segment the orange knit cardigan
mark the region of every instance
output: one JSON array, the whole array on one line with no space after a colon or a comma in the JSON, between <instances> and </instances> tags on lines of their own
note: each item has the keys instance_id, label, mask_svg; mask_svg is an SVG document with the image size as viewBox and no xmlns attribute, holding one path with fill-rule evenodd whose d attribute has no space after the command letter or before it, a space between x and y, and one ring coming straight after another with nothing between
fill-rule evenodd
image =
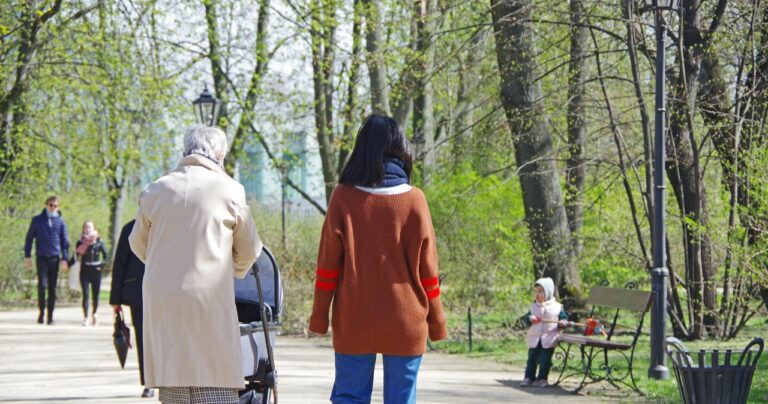
<instances>
[{"instance_id":1,"label":"orange knit cardigan","mask_svg":"<svg viewBox=\"0 0 768 404\"><path fill-rule=\"evenodd\" d=\"M392 195L372 194L347 185L337 185L332 194L322 231L318 255L313 309L309 326L310 331L321 334L327 333L329 324L329 307L332 303L333 346L336 352L348 354L378 353L408 356L419 355L425 352L427 336L434 342L447 336L445 319L441 304L435 235L428 206L423 192L415 187L404 193Z\"/></svg>"}]
</instances>

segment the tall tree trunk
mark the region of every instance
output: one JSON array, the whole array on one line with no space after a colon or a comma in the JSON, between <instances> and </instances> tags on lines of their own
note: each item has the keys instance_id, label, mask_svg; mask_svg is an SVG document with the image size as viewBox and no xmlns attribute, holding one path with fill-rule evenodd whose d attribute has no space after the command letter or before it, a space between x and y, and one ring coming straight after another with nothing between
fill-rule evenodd
<instances>
[{"instance_id":1,"label":"tall tree trunk","mask_svg":"<svg viewBox=\"0 0 768 404\"><path fill-rule=\"evenodd\" d=\"M726 128L713 134L713 142L723 159L724 182L732 195L734 205L738 206L739 221L746 231L746 243L749 248L760 248L758 244L766 243L764 234L768 224L765 203L756 195L759 191L758 184L752 181L752 173L762 170L762 167L752 167L751 156L765 145L766 136L765 123L768 112L768 7L752 11L763 15L758 25L753 22L754 36L760 38L754 60L749 60L749 54L752 50L750 43L745 43L743 57L751 62L751 67L744 84L744 95L741 99L736 118L745 123L729 132ZM759 272L757 279L768 279L768 265L763 258L763 254L758 254L750 263ZM760 296L768 307L768 283L764 282L758 286ZM729 117L730 110L719 108L717 117ZM721 69L713 69L715 73L722 73ZM744 129L740 132L736 132L740 128ZM763 161L758 159L758 165Z\"/></svg>"},{"instance_id":2,"label":"tall tree trunk","mask_svg":"<svg viewBox=\"0 0 768 404\"><path fill-rule=\"evenodd\" d=\"M110 252L114 253L121 228L121 219L123 207L124 187L126 175L124 167L126 156L120 149L121 134L118 126L122 117L116 103L119 98L118 82L122 79L122 74L119 68L120 61L114 57L115 48L120 46L115 43L115 34L109 28L111 11L107 3L100 3L98 14L98 38L103 44L96 53L97 62L105 69L105 76L111 79L104 89L102 107L106 112L102 115L104 130L104 135L102 139L102 156L107 193L109 216L108 231Z\"/></svg>"},{"instance_id":3,"label":"tall tree trunk","mask_svg":"<svg viewBox=\"0 0 768 404\"><path fill-rule=\"evenodd\" d=\"M267 35L268 13L270 4L270 0L260 0L255 45L254 47L256 63L251 78L244 102L243 110L227 155L224 162L225 169L230 175L234 175L237 163L243 156L245 140L246 135L250 133L250 128L251 124L254 120L254 111L261 89L262 80L268 61Z\"/></svg>"},{"instance_id":4,"label":"tall tree trunk","mask_svg":"<svg viewBox=\"0 0 768 404\"><path fill-rule=\"evenodd\" d=\"M676 101L670 103L672 114L670 133L671 137L668 152L667 174L682 215L681 223L684 239L686 275L688 282L688 293L692 306L692 314L693 336L703 337L704 316L707 310L716 307L707 307L707 303L714 303L715 284L708 283L708 279L714 280L714 270L711 257L711 241L707 231L708 220L707 203L703 180L701 176L698 152L698 145L694 140L694 136L691 132L693 128L688 124L686 114L692 114L695 107L695 94L688 96L684 88L685 84L682 80L677 84ZM686 80L689 89L695 86L690 80ZM692 66L687 66L686 71L694 73Z\"/></svg>"},{"instance_id":5,"label":"tall tree trunk","mask_svg":"<svg viewBox=\"0 0 768 404\"><path fill-rule=\"evenodd\" d=\"M112 186L108 187L108 205L110 214L108 234L111 252L110 257L114 257L114 254L123 224L122 220L125 204L126 189L125 184L125 179L119 182L115 178Z\"/></svg>"},{"instance_id":6,"label":"tall tree trunk","mask_svg":"<svg viewBox=\"0 0 768 404\"><path fill-rule=\"evenodd\" d=\"M449 123L449 136L453 137L452 148L452 162L454 170L459 170L467 155L467 141L470 137L471 132L469 127L473 117L476 104L474 93L480 81L480 74L477 67L484 55L484 50L488 35L488 29L479 29L470 39L468 48L464 55L459 62L457 97L453 122Z\"/></svg>"},{"instance_id":7,"label":"tall tree trunk","mask_svg":"<svg viewBox=\"0 0 768 404\"><path fill-rule=\"evenodd\" d=\"M357 84L360 67L360 59L362 47L362 29L363 7L362 0L354 0L353 7L354 7L352 37L352 52L350 57L347 94L347 99L344 111L343 130L339 150L339 155L337 161L337 174L340 175L354 144L354 131L358 124L357 121L358 105Z\"/></svg>"},{"instance_id":8,"label":"tall tree trunk","mask_svg":"<svg viewBox=\"0 0 768 404\"><path fill-rule=\"evenodd\" d=\"M716 293L717 289L716 268L712 259L712 243L708 228L709 220L705 185L703 179L699 146L695 138L693 122L699 96L702 61L707 51L713 33L719 24L724 8L723 1L719 2L712 22L708 30L700 28L700 5L699 0L684 0L683 5L682 30L682 53L679 58L681 64L675 87L675 96L670 105L670 133L668 149L669 159L666 170L681 213L684 238L686 273L691 312L692 337L701 338L706 331L717 327L717 304Z\"/></svg>"},{"instance_id":9,"label":"tall tree trunk","mask_svg":"<svg viewBox=\"0 0 768 404\"><path fill-rule=\"evenodd\" d=\"M39 1L26 1L24 9L19 15L19 20L21 27L19 31L19 41L13 83L5 93L0 88L0 187L11 174L17 151L17 139L21 134L26 115L21 113L17 116L12 112L23 108L17 108L16 104L22 101L23 96L29 86L29 77L38 49L38 33L47 21L59 13L63 0L56 0L45 12L38 14Z\"/></svg>"},{"instance_id":10,"label":"tall tree trunk","mask_svg":"<svg viewBox=\"0 0 768 404\"><path fill-rule=\"evenodd\" d=\"M586 88L586 78L585 59L587 50L588 32L586 11L582 0L570 0L570 57L568 81L568 102L567 111L568 139L568 156L566 176L566 211L574 252L578 258L582 250L582 246L580 233L583 223L583 203L584 181L586 174L584 147L586 135L586 121L584 107Z\"/></svg>"},{"instance_id":11,"label":"tall tree trunk","mask_svg":"<svg viewBox=\"0 0 768 404\"><path fill-rule=\"evenodd\" d=\"M314 29L310 32L311 39L314 100L315 128L320 151L321 164L324 181L326 202L328 202L336 182L336 153L333 129L333 67L334 61L333 42L336 26L335 20L336 4L331 0L319 2L311 8Z\"/></svg>"},{"instance_id":12,"label":"tall tree trunk","mask_svg":"<svg viewBox=\"0 0 768 404\"><path fill-rule=\"evenodd\" d=\"M412 12L411 25L411 40L408 46L413 50L406 57L405 63L399 70L398 81L390 88L385 57L384 42L382 28L383 8L380 0L362 0L363 8L366 21L366 59L369 75L372 112L392 116L401 127L403 131L407 130L409 117L413 109L413 95L416 84L414 67L419 54L416 50L417 42L417 15ZM414 4L419 4L421 0L414 0Z\"/></svg>"},{"instance_id":13,"label":"tall tree trunk","mask_svg":"<svg viewBox=\"0 0 768 404\"><path fill-rule=\"evenodd\" d=\"M221 47L218 30L217 10L216 8L217 4L216 0L202 0L205 10L205 15L207 26L207 33L209 44L209 48L208 57L211 63L215 95L221 103L219 111L218 121L214 123L226 132L229 125L228 108L227 109L228 93L227 74L224 68L224 55L221 54Z\"/></svg>"},{"instance_id":14,"label":"tall tree trunk","mask_svg":"<svg viewBox=\"0 0 768 404\"><path fill-rule=\"evenodd\" d=\"M414 11L416 18L416 50L417 54L414 69L415 83L416 81L413 111L413 141L416 160L415 167L420 170L422 183L427 183L429 173L435 162L433 91L431 80L433 66L434 52L432 44L432 34L434 26L434 19L432 15L436 8L436 0L416 0L414 4Z\"/></svg>"},{"instance_id":15,"label":"tall tree trunk","mask_svg":"<svg viewBox=\"0 0 768 404\"><path fill-rule=\"evenodd\" d=\"M362 0L366 25L366 56L369 75L371 96L371 105L373 113L383 114L388 116L392 115L389 98L389 88L384 59L383 44L382 12L380 0Z\"/></svg>"},{"instance_id":16,"label":"tall tree trunk","mask_svg":"<svg viewBox=\"0 0 768 404\"><path fill-rule=\"evenodd\" d=\"M581 305L580 279L571 248L571 241L557 167L555 163L556 157L541 105L542 93L540 82L535 80L537 63L534 57L536 53L532 23L532 0L491 0L491 6L498 63L501 83L501 101L504 107L510 131L515 140L515 155L523 196L525 215L532 245L535 276L549 276L555 281L560 295L570 304Z\"/></svg>"}]
</instances>

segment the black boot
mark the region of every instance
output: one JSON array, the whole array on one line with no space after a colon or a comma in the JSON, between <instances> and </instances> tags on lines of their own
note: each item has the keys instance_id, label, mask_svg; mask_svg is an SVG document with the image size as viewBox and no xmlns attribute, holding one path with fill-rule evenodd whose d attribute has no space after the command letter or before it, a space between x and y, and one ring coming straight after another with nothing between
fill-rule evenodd
<instances>
[{"instance_id":1,"label":"black boot","mask_svg":"<svg viewBox=\"0 0 768 404\"><path fill-rule=\"evenodd\" d=\"M39 324L43 324L44 311L40 311L37 319L37 323Z\"/></svg>"},{"instance_id":2,"label":"black boot","mask_svg":"<svg viewBox=\"0 0 768 404\"><path fill-rule=\"evenodd\" d=\"M52 318L52 313L49 311L47 318L47 325L53 325L55 324Z\"/></svg>"}]
</instances>

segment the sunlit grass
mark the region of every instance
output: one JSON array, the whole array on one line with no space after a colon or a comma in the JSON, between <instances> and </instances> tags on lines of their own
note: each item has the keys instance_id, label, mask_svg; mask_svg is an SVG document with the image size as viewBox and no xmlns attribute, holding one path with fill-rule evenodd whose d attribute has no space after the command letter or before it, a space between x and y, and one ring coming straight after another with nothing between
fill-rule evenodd
<instances>
[{"instance_id":1,"label":"sunlit grass","mask_svg":"<svg viewBox=\"0 0 768 404\"><path fill-rule=\"evenodd\" d=\"M473 335L472 348L470 352L466 316L451 316L448 321L452 336L447 340L432 344L433 348L440 351L472 357L489 358L524 370L528 350L525 340L525 330L517 330L502 324L511 322L508 318L496 315L475 315L473 319ZM606 383L591 385L583 389L583 394L605 396L625 402L641 402L676 403L681 402L674 375L671 360L667 364L670 368L670 378L666 380L650 379L647 375L650 364L650 355L649 336L645 332L638 342L633 364L633 368L637 384L645 396L638 395L627 388L617 391ZM752 320L741 332L738 337L730 341L714 340L683 342L690 351L702 349L743 349L755 337L765 338L768 333L768 320L764 317ZM753 381L748 403L768 403L768 353L761 356ZM554 370L550 375L550 382L554 382L557 376ZM622 336L618 339L626 339L630 336Z\"/></svg>"}]
</instances>

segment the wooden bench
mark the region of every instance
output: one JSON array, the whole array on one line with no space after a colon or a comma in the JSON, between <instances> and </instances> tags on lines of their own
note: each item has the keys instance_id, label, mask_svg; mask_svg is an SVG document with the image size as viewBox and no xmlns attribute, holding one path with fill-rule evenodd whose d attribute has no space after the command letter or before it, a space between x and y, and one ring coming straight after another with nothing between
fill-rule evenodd
<instances>
[{"instance_id":1,"label":"wooden bench","mask_svg":"<svg viewBox=\"0 0 768 404\"><path fill-rule=\"evenodd\" d=\"M651 292L636 290L634 284L628 284L626 288L612 288L604 286L592 286L587 303L592 306L588 316L599 320L604 326L607 332L607 338L600 336L587 336L572 334L561 334L558 338L558 345L553 360L553 370L560 372L555 384L572 377L580 377L581 381L574 392L578 392L588 384L605 381L617 388L622 384L642 394L636 384L633 372L633 361L636 344L641 334L644 318L651 304ZM638 324L632 335L631 341L621 342L614 341L619 314L621 310L637 312L639 316ZM612 312L613 319L610 324L606 324Z\"/></svg>"}]
</instances>

